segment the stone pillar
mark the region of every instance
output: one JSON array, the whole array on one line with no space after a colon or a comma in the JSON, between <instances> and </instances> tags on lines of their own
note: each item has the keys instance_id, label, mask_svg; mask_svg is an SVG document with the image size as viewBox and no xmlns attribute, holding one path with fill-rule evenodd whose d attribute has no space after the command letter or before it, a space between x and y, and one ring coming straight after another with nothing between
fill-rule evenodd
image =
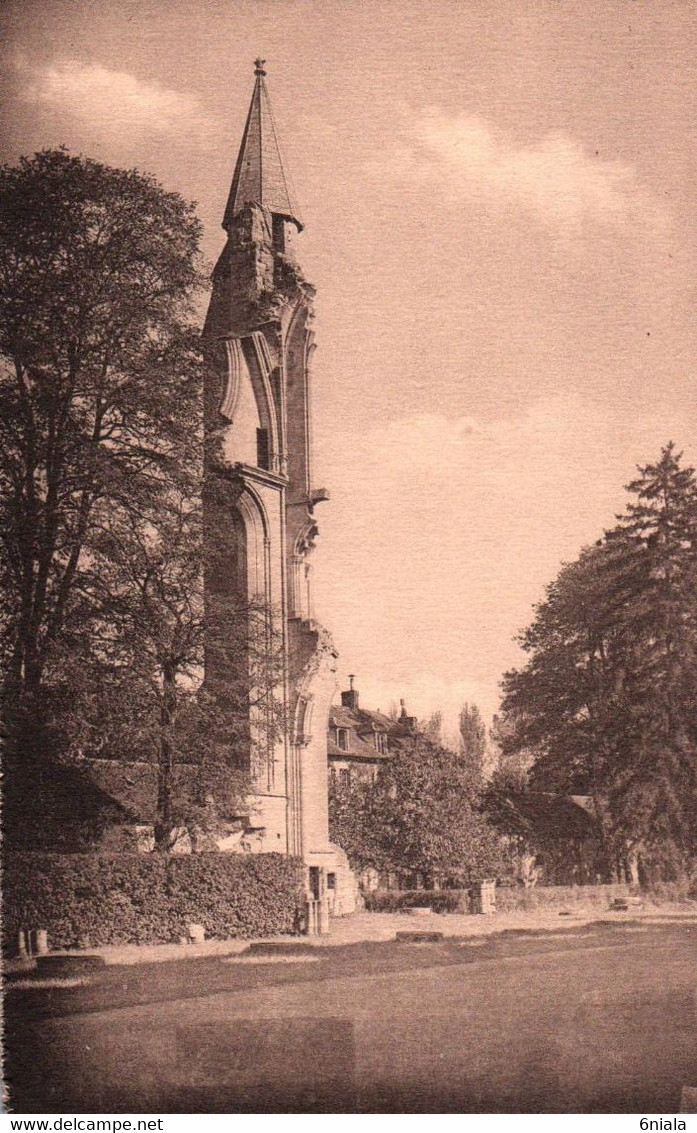
<instances>
[{"instance_id":1,"label":"stone pillar","mask_svg":"<svg viewBox=\"0 0 697 1133\"><path fill-rule=\"evenodd\" d=\"M311 936L318 934L319 930L319 912L318 914L319 900L312 898L308 898L306 904L306 934Z\"/></svg>"},{"instance_id":2,"label":"stone pillar","mask_svg":"<svg viewBox=\"0 0 697 1133\"><path fill-rule=\"evenodd\" d=\"M32 931L31 936L31 947L33 955L45 955L49 953L48 936L46 929L37 929Z\"/></svg>"},{"instance_id":3,"label":"stone pillar","mask_svg":"<svg viewBox=\"0 0 697 1133\"><path fill-rule=\"evenodd\" d=\"M470 891L471 913L481 915L492 915L496 910L495 881L490 879L485 879L480 881L473 883Z\"/></svg>"},{"instance_id":4,"label":"stone pillar","mask_svg":"<svg viewBox=\"0 0 697 1133\"><path fill-rule=\"evenodd\" d=\"M324 895L318 903L318 934L322 935L326 935L330 933L330 923L329 900L327 895Z\"/></svg>"}]
</instances>

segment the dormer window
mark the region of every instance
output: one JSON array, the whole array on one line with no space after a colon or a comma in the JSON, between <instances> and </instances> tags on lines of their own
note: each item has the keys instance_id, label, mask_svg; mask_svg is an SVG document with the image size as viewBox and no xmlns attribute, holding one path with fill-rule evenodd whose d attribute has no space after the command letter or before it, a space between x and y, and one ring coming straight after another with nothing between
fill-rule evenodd
<instances>
[{"instance_id":1,"label":"dormer window","mask_svg":"<svg viewBox=\"0 0 697 1133\"><path fill-rule=\"evenodd\" d=\"M377 731L374 735L374 745L377 751L382 754L387 754L387 736L383 733Z\"/></svg>"},{"instance_id":2,"label":"dormer window","mask_svg":"<svg viewBox=\"0 0 697 1133\"><path fill-rule=\"evenodd\" d=\"M336 733L336 741L339 748L344 751L348 751L349 749L348 729L344 728L337 728Z\"/></svg>"}]
</instances>

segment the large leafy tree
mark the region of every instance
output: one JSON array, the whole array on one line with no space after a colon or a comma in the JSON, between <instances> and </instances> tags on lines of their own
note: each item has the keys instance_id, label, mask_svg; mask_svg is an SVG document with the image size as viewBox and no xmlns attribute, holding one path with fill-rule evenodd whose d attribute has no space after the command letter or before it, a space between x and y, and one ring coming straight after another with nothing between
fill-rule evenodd
<instances>
[{"instance_id":1,"label":"large leafy tree","mask_svg":"<svg viewBox=\"0 0 697 1133\"><path fill-rule=\"evenodd\" d=\"M638 477L627 486L632 496L624 514L600 542L561 570L520 641L530 658L526 666L505 676L503 707L507 752L533 751L532 783L540 789L593 795L613 855L627 850L669 870L681 869L697 849L697 721L694 710L694 691L697 678L697 487L693 469L684 467L673 445L667 445L656 463L640 467Z\"/></svg>"},{"instance_id":2,"label":"large leafy tree","mask_svg":"<svg viewBox=\"0 0 697 1133\"><path fill-rule=\"evenodd\" d=\"M331 840L345 851L354 870L361 871L371 868L381 872L394 869L394 855L385 831L386 810L391 810L391 801L385 798L384 790L371 780L360 776L353 776L346 783L332 776L329 781L329 828Z\"/></svg>"},{"instance_id":3,"label":"large leafy tree","mask_svg":"<svg viewBox=\"0 0 697 1133\"><path fill-rule=\"evenodd\" d=\"M0 170L0 528L2 535L2 638L6 697L13 708L14 732L26 749L36 743L37 732L16 727L21 717L36 719L50 661L79 633L79 618L84 615L93 534L110 514L137 515L145 511L163 479L175 476L198 412L201 374L196 332L190 323L193 297L202 280L198 248L201 229L191 206L138 171L123 171L55 149Z\"/></svg>"},{"instance_id":4,"label":"large leafy tree","mask_svg":"<svg viewBox=\"0 0 697 1133\"><path fill-rule=\"evenodd\" d=\"M204 283L198 249L200 228L192 206L139 172L117 170L57 149L0 170L0 506L1 636L4 690L10 749L7 787L21 814L55 762L78 764L97 756L156 766L158 847L168 849L176 826L191 823L227 794L230 814L245 791L257 757L267 756L283 724L276 690L282 677L282 654L270 610L244 593L212 594L204 605L204 545L202 527L202 372L198 330L191 322L197 290ZM234 677L223 692L213 678L201 685L205 645Z\"/></svg>"},{"instance_id":5,"label":"large leafy tree","mask_svg":"<svg viewBox=\"0 0 697 1133\"><path fill-rule=\"evenodd\" d=\"M235 593L225 598L204 594L202 508L200 482L180 475L177 482L165 484L146 512L113 512L94 535L89 573L89 634L57 671L54 689L70 693L60 697L58 715L73 756L79 761L86 754L115 759L123 752L148 775L148 765L156 771L156 849L171 850L182 828L188 829L197 845L205 846L205 835L220 829L219 816L243 815L251 783L285 726L280 688L283 677L283 649L276 621L266 601ZM206 651L215 649L224 678L202 680Z\"/></svg>"},{"instance_id":6,"label":"large leafy tree","mask_svg":"<svg viewBox=\"0 0 697 1133\"><path fill-rule=\"evenodd\" d=\"M422 873L428 882L450 880L464 883L473 878L496 874L501 866L499 839L479 812L480 775L470 761L422 733L401 742L389 761L382 765L375 781L359 781L346 787L334 783L330 797L330 827L332 836L346 851L351 862L359 868L369 866L384 871Z\"/></svg>"}]
</instances>

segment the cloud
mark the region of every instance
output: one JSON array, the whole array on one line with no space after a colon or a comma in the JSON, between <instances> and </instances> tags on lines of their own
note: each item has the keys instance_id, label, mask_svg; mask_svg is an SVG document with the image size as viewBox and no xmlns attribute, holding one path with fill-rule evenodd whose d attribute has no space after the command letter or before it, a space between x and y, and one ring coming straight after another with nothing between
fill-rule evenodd
<instances>
[{"instance_id":1,"label":"cloud","mask_svg":"<svg viewBox=\"0 0 697 1133\"><path fill-rule=\"evenodd\" d=\"M331 504L319 514L320 532L313 573L317 614L334 632L342 664L357 674L365 703L385 707L403 695L419 716L442 706L450 728L459 701L474 700L487 714L496 708L498 680L505 669L522 663L513 635L531 620L532 607L558 572L561 560L571 560L610 526L627 501L624 488L639 461L652 459L669 436L681 436L680 414L660 411L633 421L625 411L572 394L539 400L518 416L497 420L451 419L438 412L382 423L359 435L346 429L317 440L318 471L332 491Z\"/></svg>"},{"instance_id":2,"label":"cloud","mask_svg":"<svg viewBox=\"0 0 697 1133\"><path fill-rule=\"evenodd\" d=\"M26 59L18 58L15 64L23 79L23 97L28 101L49 107L87 122L100 130L119 129L158 131L169 134L180 129L205 128L207 122L198 99L193 95L163 86L156 82L143 80L125 71L111 70L97 63L88 63L67 59L42 66L31 65Z\"/></svg>"},{"instance_id":3,"label":"cloud","mask_svg":"<svg viewBox=\"0 0 697 1133\"><path fill-rule=\"evenodd\" d=\"M379 562L394 555L395 562L380 584L411 586L418 575L425 587L430 577L444 593L459 585L451 575L453 562L467 563L468 588L475 579L485 586L495 575L502 585L524 550L528 571L534 563L538 586L541 572L552 570L563 554L575 554L585 540L597 538L622 502L622 478L633 470L633 458L611 441L619 423L602 408L574 394L537 401L518 417L488 421L431 413L384 423L360 437L331 438L331 459L342 466L342 475L323 474L332 482L350 485L350 490L335 493L327 524L344 526L352 510L352 528L357 537L341 547L345 561L372 551ZM593 469L598 480L590 492L587 477ZM329 462L318 439L318 457ZM356 497L363 502L358 513L354 506ZM434 540L440 550L433 558ZM508 593L522 580L516 578Z\"/></svg>"},{"instance_id":4,"label":"cloud","mask_svg":"<svg viewBox=\"0 0 697 1133\"><path fill-rule=\"evenodd\" d=\"M412 125L410 155L412 171L419 178L445 175L463 190L480 192L503 203L517 202L535 214L554 223L574 221L588 216L617 221L644 200L633 166L617 161L608 161L587 153L579 142L563 131L551 131L530 144L521 145L482 117L465 114L450 116L436 108L423 113Z\"/></svg>"},{"instance_id":5,"label":"cloud","mask_svg":"<svg viewBox=\"0 0 697 1133\"><path fill-rule=\"evenodd\" d=\"M457 587L464 576L487 587L493 577L506 584L508 595L552 577L562 556L575 556L583 544L599 537L625 503L624 483L632 476L636 463L654 457L669 436L680 435L680 413L656 409L651 417L630 417L626 405L599 402L572 391L535 400L519 415L489 420L465 416L451 418L436 412L382 422L363 434L316 438L322 480L336 485L326 523L337 524L345 533L339 553L350 562L354 554L395 559L380 581L388 588L398 581L407 585L419 574L440 582L444 593ZM453 577L452 562L466 568Z\"/></svg>"}]
</instances>

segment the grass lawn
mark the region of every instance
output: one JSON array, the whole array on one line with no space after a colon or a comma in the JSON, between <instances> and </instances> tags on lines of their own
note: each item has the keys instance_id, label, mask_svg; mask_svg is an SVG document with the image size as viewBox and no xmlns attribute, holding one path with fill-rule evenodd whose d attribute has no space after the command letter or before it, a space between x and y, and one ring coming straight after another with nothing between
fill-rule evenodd
<instances>
[{"instance_id":1,"label":"grass lawn","mask_svg":"<svg viewBox=\"0 0 697 1133\"><path fill-rule=\"evenodd\" d=\"M682 1086L697 1085L697 1018L695 1004L697 925L687 922L657 925L599 923L545 934L533 930L426 946L378 942L319 949L315 963L235 964L217 958L106 969L89 986L10 991L7 996L6 1049L14 1112L231 1112L676 1112Z\"/></svg>"}]
</instances>

